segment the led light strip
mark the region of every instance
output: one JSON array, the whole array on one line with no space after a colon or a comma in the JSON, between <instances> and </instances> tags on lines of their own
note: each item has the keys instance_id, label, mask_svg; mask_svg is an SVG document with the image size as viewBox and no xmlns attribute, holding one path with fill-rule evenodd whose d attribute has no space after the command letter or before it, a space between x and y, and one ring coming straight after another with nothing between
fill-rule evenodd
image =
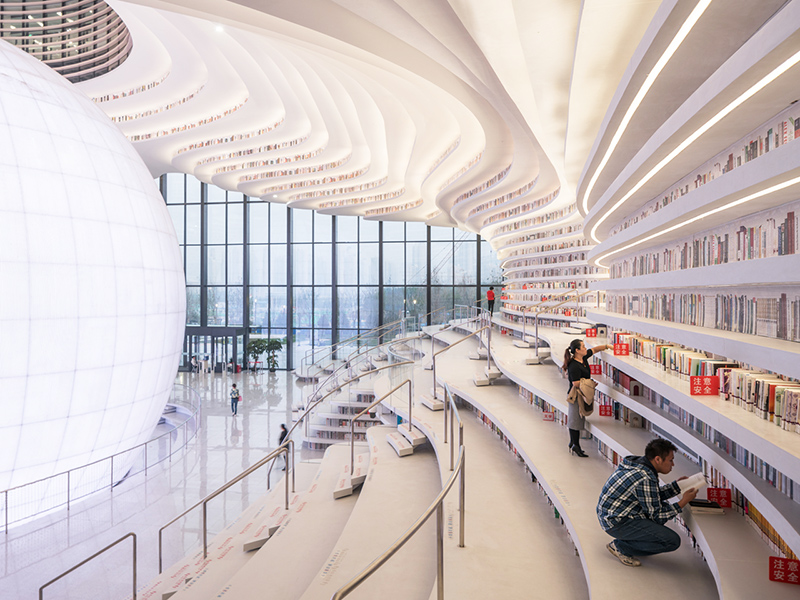
<instances>
[{"instance_id":1,"label":"led light strip","mask_svg":"<svg viewBox=\"0 0 800 600\"><path fill-rule=\"evenodd\" d=\"M582 206L584 213L588 212L588 198L599 177L619 142L629 123L639 106L661 72L685 39L704 12L713 0L701 0L683 24L665 51L650 72L631 103L616 131L603 158L598 166L587 187L582 200Z\"/></svg>"},{"instance_id":2,"label":"led light strip","mask_svg":"<svg viewBox=\"0 0 800 600\"><path fill-rule=\"evenodd\" d=\"M596 234L598 228L607 218L663 168L684 150L715 125L734 110L800 61L800 52L797 52L771 72L730 103L688 137L654 167L630 190L603 215L592 228L590 235L595 242L601 242Z\"/></svg>"},{"instance_id":3,"label":"led light strip","mask_svg":"<svg viewBox=\"0 0 800 600\"><path fill-rule=\"evenodd\" d=\"M601 261L606 259L611 256L625 251L673 231L712 215L743 204L800 183L800 177L796 177L731 202L725 205L708 211L677 224L613 251L606 254L597 259L596 266L602 266Z\"/></svg>"}]
</instances>

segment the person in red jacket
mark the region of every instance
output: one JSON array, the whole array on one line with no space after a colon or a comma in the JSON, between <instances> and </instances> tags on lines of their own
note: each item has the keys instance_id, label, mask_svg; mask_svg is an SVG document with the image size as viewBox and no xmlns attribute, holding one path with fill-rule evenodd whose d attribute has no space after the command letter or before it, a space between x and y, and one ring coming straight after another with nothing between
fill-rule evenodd
<instances>
[{"instance_id":1,"label":"person in red jacket","mask_svg":"<svg viewBox=\"0 0 800 600\"><path fill-rule=\"evenodd\" d=\"M488 307L489 314L493 313L494 306L495 302L495 298L494 287L490 287L486 295Z\"/></svg>"}]
</instances>

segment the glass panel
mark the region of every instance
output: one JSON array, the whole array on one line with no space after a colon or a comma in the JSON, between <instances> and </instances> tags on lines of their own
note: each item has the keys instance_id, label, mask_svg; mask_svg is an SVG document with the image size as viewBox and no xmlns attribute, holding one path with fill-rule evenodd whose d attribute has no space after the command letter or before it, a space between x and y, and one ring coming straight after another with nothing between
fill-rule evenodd
<instances>
[{"instance_id":1,"label":"glass panel","mask_svg":"<svg viewBox=\"0 0 800 600\"><path fill-rule=\"evenodd\" d=\"M379 323L379 287L360 287L359 328L368 330L377 327Z\"/></svg>"},{"instance_id":2,"label":"glass panel","mask_svg":"<svg viewBox=\"0 0 800 600\"><path fill-rule=\"evenodd\" d=\"M243 285L243 245L228 245L228 262L227 283L230 285Z\"/></svg>"},{"instance_id":3,"label":"glass panel","mask_svg":"<svg viewBox=\"0 0 800 600\"><path fill-rule=\"evenodd\" d=\"M495 252L487 241L481 240L481 284L487 284L502 285L502 271L500 267L500 263Z\"/></svg>"},{"instance_id":4,"label":"glass panel","mask_svg":"<svg viewBox=\"0 0 800 600\"><path fill-rule=\"evenodd\" d=\"M374 243L360 244L359 251L360 256L359 265L359 275L361 284L375 285L379 284L379 245Z\"/></svg>"},{"instance_id":5,"label":"glass panel","mask_svg":"<svg viewBox=\"0 0 800 600\"><path fill-rule=\"evenodd\" d=\"M454 246L454 282L456 285L465 284L477 284L477 245L475 241L470 240L462 242L456 242Z\"/></svg>"},{"instance_id":6,"label":"glass panel","mask_svg":"<svg viewBox=\"0 0 800 600\"><path fill-rule=\"evenodd\" d=\"M293 258L293 268L292 272L293 282L296 285L309 285L313 283L312 274L312 244L296 244L292 246Z\"/></svg>"},{"instance_id":7,"label":"glass panel","mask_svg":"<svg viewBox=\"0 0 800 600\"><path fill-rule=\"evenodd\" d=\"M431 232L431 240L440 240L444 241L453 239L454 228L440 227L435 226L430 228Z\"/></svg>"},{"instance_id":8,"label":"glass panel","mask_svg":"<svg viewBox=\"0 0 800 600\"><path fill-rule=\"evenodd\" d=\"M287 287L272 287L270 290L270 310L269 319L271 327L285 329L287 326Z\"/></svg>"},{"instance_id":9,"label":"glass panel","mask_svg":"<svg viewBox=\"0 0 800 600\"><path fill-rule=\"evenodd\" d=\"M184 203L185 183L185 176L182 174L174 173L166 174L166 202L169 204L180 204Z\"/></svg>"},{"instance_id":10,"label":"glass panel","mask_svg":"<svg viewBox=\"0 0 800 600\"><path fill-rule=\"evenodd\" d=\"M315 347L326 347L332 345L332 331L329 329L316 329L313 334L314 336L314 343Z\"/></svg>"},{"instance_id":11,"label":"glass panel","mask_svg":"<svg viewBox=\"0 0 800 600\"><path fill-rule=\"evenodd\" d=\"M226 291L224 287L207 287L207 322L208 326L225 326L225 316L226 300L225 293Z\"/></svg>"},{"instance_id":12,"label":"glass panel","mask_svg":"<svg viewBox=\"0 0 800 600\"><path fill-rule=\"evenodd\" d=\"M249 245L249 281L250 285L267 285L269 282L268 271L269 259L269 246L265 245Z\"/></svg>"},{"instance_id":13,"label":"glass panel","mask_svg":"<svg viewBox=\"0 0 800 600\"><path fill-rule=\"evenodd\" d=\"M311 349L311 337L312 331L309 329L298 329L293 331L293 361L294 365L300 365L302 357Z\"/></svg>"},{"instance_id":14,"label":"glass panel","mask_svg":"<svg viewBox=\"0 0 800 600\"><path fill-rule=\"evenodd\" d=\"M313 288L309 287L293 287L293 327L300 328L310 328L312 324L313 296Z\"/></svg>"},{"instance_id":15,"label":"glass panel","mask_svg":"<svg viewBox=\"0 0 800 600\"><path fill-rule=\"evenodd\" d=\"M207 185L207 203L222 203L226 202L226 194L224 190L214 185Z\"/></svg>"},{"instance_id":16,"label":"glass panel","mask_svg":"<svg viewBox=\"0 0 800 600\"><path fill-rule=\"evenodd\" d=\"M186 244L201 244L201 219L200 206L198 205L186 207Z\"/></svg>"},{"instance_id":17,"label":"glass panel","mask_svg":"<svg viewBox=\"0 0 800 600\"><path fill-rule=\"evenodd\" d=\"M250 243L265 243L269 242L269 212L270 204L258 201L248 202L248 234Z\"/></svg>"},{"instance_id":18,"label":"glass panel","mask_svg":"<svg viewBox=\"0 0 800 600\"><path fill-rule=\"evenodd\" d=\"M402 318L404 310L404 287L384 287L383 293L384 307L384 311L383 322L387 324L398 320Z\"/></svg>"},{"instance_id":19,"label":"glass panel","mask_svg":"<svg viewBox=\"0 0 800 600\"><path fill-rule=\"evenodd\" d=\"M358 287L337 287L338 313L338 326L340 330L343 328L347 329L357 327L359 319L359 310ZM344 339L341 335L339 339Z\"/></svg>"},{"instance_id":20,"label":"glass panel","mask_svg":"<svg viewBox=\"0 0 800 600\"><path fill-rule=\"evenodd\" d=\"M244 204L227 204L228 214L228 243L236 244L240 244L244 242L243 235L243 214Z\"/></svg>"},{"instance_id":21,"label":"glass panel","mask_svg":"<svg viewBox=\"0 0 800 600\"><path fill-rule=\"evenodd\" d=\"M346 285L353 285L358 284L358 244L354 243L343 244L338 242L336 246L337 256L337 279L339 284Z\"/></svg>"},{"instance_id":22,"label":"glass panel","mask_svg":"<svg viewBox=\"0 0 800 600\"><path fill-rule=\"evenodd\" d=\"M270 245L270 281L271 285L287 285L287 266L286 245L276 245Z\"/></svg>"},{"instance_id":23,"label":"glass panel","mask_svg":"<svg viewBox=\"0 0 800 600\"><path fill-rule=\"evenodd\" d=\"M312 234L313 212L309 210L293 209L292 212L292 242L312 242Z\"/></svg>"},{"instance_id":24,"label":"glass panel","mask_svg":"<svg viewBox=\"0 0 800 600\"><path fill-rule=\"evenodd\" d=\"M470 287L454 287L454 305L477 306L479 301L475 286Z\"/></svg>"},{"instance_id":25,"label":"glass panel","mask_svg":"<svg viewBox=\"0 0 800 600\"><path fill-rule=\"evenodd\" d=\"M444 309L449 310L453 308L453 287L431 287L432 303L431 310L437 310ZM441 315L437 315L436 318L441 320Z\"/></svg>"},{"instance_id":26,"label":"glass panel","mask_svg":"<svg viewBox=\"0 0 800 600\"><path fill-rule=\"evenodd\" d=\"M227 191L227 203L239 203L244 201L244 194L240 192L232 191Z\"/></svg>"},{"instance_id":27,"label":"glass panel","mask_svg":"<svg viewBox=\"0 0 800 600\"><path fill-rule=\"evenodd\" d=\"M314 283L317 285L330 285L332 282L332 258L331 253L333 245L329 243L319 244L314 244L314 258L315 262L314 277Z\"/></svg>"},{"instance_id":28,"label":"glass panel","mask_svg":"<svg viewBox=\"0 0 800 600\"><path fill-rule=\"evenodd\" d=\"M201 307L200 296L200 287L186 287L187 304L186 315L188 325L200 325L200 311Z\"/></svg>"},{"instance_id":29,"label":"glass panel","mask_svg":"<svg viewBox=\"0 0 800 600\"><path fill-rule=\"evenodd\" d=\"M385 221L383 224L383 241L403 241L404 237L405 223L401 221Z\"/></svg>"},{"instance_id":30,"label":"glass panel","mask_svg":"<svg viewBox=\"0 0 800 600\"><path fill-rule=\"evenodd\" d=\"M186 263L185 267L186 285L201 285L201 246L188 246L184 249L186 250Z\"/></svg>"},{"instance_id":31,"label":"glass panel","mask_svg":"<svg viewBox=\"0 0 800 600\"><path fill-rule=\"evenodd\" d=\"M207 244L224 244L226 240L225 238L226 228L226 221L225 217L226 209L225 205L211 205L206 207L207 223Z\"/></svg>"},{"instance_id":32,"label":"glass panel","mask_svg":"<svg viewBox=\"0 0 800 600\"><path fill-rule=\"evenodd\" d=\"M272 203L270 205L270 243L285 243L287 240L287 206L282 204Z\"/></svg>"},{"instance_id":33,"label":"glass panel","mask_svg":"<svg viewBox=\"0 0 800 600\"><path fill-rule=\"evenodd\" d=\"M249 301L250 325L254 327L268 327L269 323L270 310L269 297L269 289L265 287L251 287L249 290Z\"/></svg>"},{"instance_id":34,"label":"glass panel","mask_svg":"<svg viewBox=\"0 0 800 600\"><path fill-rule=\"evenodd\" d=\"M332 242L332 215L323 214L314 212L314 242Z\"/></svg>"},{"instance_id":35,"label":"glass panel","mask_svg":"<svg viewBox=\"0 0 800 600\"><path fill-rule=\"evenodd\" d=\"M436 285L452 285L453 281L452 275L453 271L453 258L452 254L453 246L453 242L431 242L431 284Z\"/></svg>"},{"instance_id":36,"label":"glass panel","mask_svg":"<svg viewBox=\"0 0 800 600\"><path fill-rule=\"evenodd\" d=\"M406 245L406 285L425 285L427 281L427 250L425 242L408 242Z\"/></svg>"},{"instance_id":37,"label":"glass panel","mask_svg":"<svg viewBox=\"0 0 800 600\"><path fill-rule=\"evenodd\" d=\"M332 287L314 287L314 327L331 328L332 324Z\"/></svg>"},{"instance_id":38,"label":"glass panel","mask_svg":"<svg viewBox=\"0 0 800 600\"><path fill-rule=\"evenodd\" d=\"M186 203L201 203L201 182L191 175L186 175Z\"/></svg>"},{"instance_id":39,"label":"glass panel","mask_svg":"<svg viewBox=\"0 0 800 600\"><path fill-rule=\"evenodd\" d=\"M177 206L168 206L168 210L172 220L175 230L177 239L179 244L185 243L184 240L185 231L184 226L184 205L179 205Z\"/></svg>"},{"instance_id":40,"label":"glass panel","mask_svg":"<svg viewBox=\"0 0 800 600\"><path fill-rule=\"evenodd\" d=\"M209 246L206 248L207 264L207 285L225 285L225 246Z\"/></svg>"},{"instance_id":41,"label":"glass panel","mask_svg":"<svg viewBox=\"0 0 800 600\"><path fill-rule=\"evenodd\" d=\"M360 241L379 241L379 222L367 220L360 218Z\"/></svg>"},{"instance_id":42,"label":"glass panel","mask_svg":"<svg viewBox=\"0 0 800 600\"><path fill-rule=\"evenodd\" d=\"M228 287L228 326L243 326L243 287Z\"/></svg>"},{"instance_id":43,"label":"glass panel","mask_svg":"<svg viewBox=\"0 0 800 600\"><path fill-rule=\"evenodd\" d=\"M427 313L426 287L408 287L406 291L406 314L409 316L418 316Z\"/></svg>"},{"instance_id":44,"label":"glass panel","mask_svg":"<svg viewBox=\"0 0 800 600\"><path fill-rule=\"evenodd\" d=\"M359 218L354 216L336 216L337 241L346 242L354 242L358 241Z\"/></svg>"},{"instance_id":45,"label":"glass panel","mask_svg":"<svg viewBox=\"0 0 800 600\"><path fill-rule=\"evenodd\" d=\"M410 222L412 221L406 223L406 241L427 241L427 226L422 222Z\"/></svg>"},{"instance_id":46,"label":"glass panel","mask_svg":"<svg viewBox=\"0 0 800 600\"><path fill-rule=\"evenodd\" d=\"M403 284L405 275L403 245L399 244L384 244L383 276L385 285L392 284Z\"/></svg>"}]
</instances>

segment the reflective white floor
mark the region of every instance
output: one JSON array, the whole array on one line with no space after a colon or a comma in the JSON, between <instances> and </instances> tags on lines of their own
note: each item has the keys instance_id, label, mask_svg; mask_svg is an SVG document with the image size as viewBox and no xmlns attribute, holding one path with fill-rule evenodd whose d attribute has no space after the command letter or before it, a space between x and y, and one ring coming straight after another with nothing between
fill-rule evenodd
<instances>
[{"instance_id":1,"label":"reflective white floor","mask_svg":"<svg viewBox=\"0 0 800 600\"><path fill-rule=\"evenodd\" d=\"M188 384L200 393L203 403L200 432L185 452L147 473L129 478L110 491L105 491L72 506L71 511L60 511L11 529L7 535L0 533L0 600L37 599L39 587L115 540L130 532L136 533L138 548L137 587L141 587L158 573L158 530L175 516L254 463L276 446L281 423L291 424L292 405L301 403L304 386L296 383L292 374L259 372L236 374L180 374L176 382ZM130 597L132 589L131 538L46 589L44 599L114 599ZM236 516L256 497L266 491L266 470L256 473L209 503L209 530L212 534ZM197 509L164 531L164 565L168 564L198 544L202 527L201 511ZM229 391L235 381L243 397L237 417L231 415ZM298 448L298 460L318 460L322 453Z\"/></svg>"}]
</instances>

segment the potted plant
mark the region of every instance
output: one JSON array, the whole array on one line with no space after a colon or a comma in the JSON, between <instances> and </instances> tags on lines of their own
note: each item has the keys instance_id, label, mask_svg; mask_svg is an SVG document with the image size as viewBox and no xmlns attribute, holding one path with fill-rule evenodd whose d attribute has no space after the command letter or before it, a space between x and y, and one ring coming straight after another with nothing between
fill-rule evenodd
<instances>
[{"instance_id":1,"label":"potted plant","mask_svg":"<svg viewBox=\"0 0 800 600\"><path fill-rule=\"evenodd\" d=\"M252 339L248 342L246 350L248 355L253 363L253 370L256 371L256 362L261 355L267 351L271 340L264 338L255 338L257 339Z\"/></svg>"},{"instance_id":2,"label":"potted plant","mask_svg":"<svg viewBox=\"0 0 800 600\"><path fill-rule=\"evenodd\" d=\"M284 339L271 338L267 340L266 350L267 356L267 362L269 371L274 373L278 365L277 353L281 351L283 348Z\"/></svg>"}]
</instances>

